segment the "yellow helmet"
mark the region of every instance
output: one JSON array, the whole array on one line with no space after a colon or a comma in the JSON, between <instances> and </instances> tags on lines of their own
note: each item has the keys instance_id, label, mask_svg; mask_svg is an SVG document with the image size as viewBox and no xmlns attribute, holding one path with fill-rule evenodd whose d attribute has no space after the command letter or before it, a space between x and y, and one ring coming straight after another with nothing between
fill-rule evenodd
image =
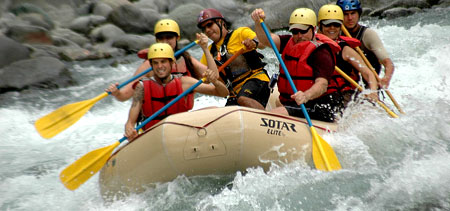
<instances>
[{"instance_id":1,"label":"yellow helmet","mask_svg":"<svg viewBox=\"0 0 450 211\"><path fill-rule=\"evenodd\" d=\"M174 54L172 47L169 44L165 43L155 43L149 47L148 55L148 59L163 58L167 58L173 60L171 61L175 61Z\"/></svg>"},{"instance_id":2,"label":"yellow helmet","mask_svg":"<svg viewBox=\"0 0 450 211\"><path fill-rule=\"evenodd\" d=\"M154 31L155 36L157 33L164 32L172 32L176 33L179 38L180 36L180 30L178 25L174 20L168 19L164 19L160 20L155 24Z\"/></svg>"},{"instance_id":3,"label":"yellow helmet","mask_svg":"<svg viewBox=\"0 0 450 211\"><path fill-rule=\"evenodd\" d=\"M323 20L328 20L330 19L343 21L344 17L342 9L337 5L333 5L329 4L321 7L318 13L318 19L319 23Z\"/></svg>"},{"instance_id":4,"label":"yellow helmet","mask_svg":"<svg viewBox=\"0 0 450 211\"><path fill-rule=\"evenodd\" d=\"M314 27L317 25L317 21L315 12L312 10L308 8L299 8L297 9L296 9L292 12L290 17L289 22L290 25L295 24L297 24L310 25Z\"/></svg>"}]
</instances>

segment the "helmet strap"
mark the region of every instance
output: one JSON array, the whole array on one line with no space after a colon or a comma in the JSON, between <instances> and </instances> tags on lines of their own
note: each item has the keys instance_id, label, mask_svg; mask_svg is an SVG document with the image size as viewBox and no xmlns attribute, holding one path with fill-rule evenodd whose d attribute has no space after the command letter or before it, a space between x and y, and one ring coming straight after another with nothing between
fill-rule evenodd
<instances>
[{"instance_id":1,"label":"helmet strap","mask_svg":"<svg viewBox=\"0 0 450 211\"><path fill-rule=\"evenodd\" d=\"M223 34L222 25L223 27L223 22L220 21L220 19L215 19L214 21L219 28L220 32L220 35L219 42L222 38Z\"/></svg>"}]
</instances>

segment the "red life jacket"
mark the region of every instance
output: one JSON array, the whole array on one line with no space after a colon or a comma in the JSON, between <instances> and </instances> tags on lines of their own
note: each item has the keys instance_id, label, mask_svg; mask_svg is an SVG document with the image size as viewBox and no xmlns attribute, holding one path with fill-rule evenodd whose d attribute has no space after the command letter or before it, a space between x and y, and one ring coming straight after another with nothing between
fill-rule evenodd
<instances>
[{"instance_id":1,"label":"red life jacket","mask_svg":"<svg viewBox=\"0 0 450 211\"><path fill-rule=\"evenodd\" d=\"M146 48L141 50L137 53L137 54L139 58L146 60L148 59L148 48Z\"/></svg>"},{"instance_id":2,"label":"red life jacket","mask_svg":"<svg viewBox=\"0 0 450 211\"><path fill-rule=\"evenodd\" d=\"M339 36L338 41L339 42L344 42L348 44L351 48L355 48L361 46L361 42L357 39L356 38L352 38L344 36Z\"/></svg>"},{"instance_id":3,"label":"red life jacket","mask_svg":"<svg viewBox=\"0 0 450 211\"><path fill-rule=\"evenodd\" d=\"M190 71L188 71L186 63L184 57L180 57L173 66L172 69L171 74L174 74L182 76L191 76L191 75Z\"/></svg>"},{"instance_id":4,"label":"red life jacket","mask_svg":"<svg viewBox=\"0 0 450 211\"><path fill-rule=\"evenodd\" d=\"M176 62L176 66L174 65L171 73L176 74L180 74L183 76L191 76L191 74L187 67L186 63L185 62L184 57L181 56ZM137 53L138 57L146 60L148 59L147 54L148 56L148 47L147 49L143 49L141 50Z\"/></svg>"},{"instance_id":5,"label":"red life jacket","mask_svg":"<svg viewBox=\"0 0 450 211\"><path fill-rule=\"evenodd\" d=\"M341 50L338 44L324 35L316 34L316 39L317 40L313 41L294 43L292 36L286 45L282 53L282 57L284 62L295 85L298 91L305 91L312 87L314 83L315 79L313 76L313 69L307 64L307 60L313 51L317 49L320 45L324 44L328 44L330 47L333 55L335 58L335 54ZM281 103L293 101L290 97L293 93L292 87L286 77L286 75L283 69L280 64L280 76L277 83L280 94L279 98Z\"/></svg>"},{"instance_id":6,"label":"red life jacket","mask_svg":"<svg viewBox=\"0 0 450 211\"><path fill-rule=\"evenodd\" d=\"M192 76L190 72L191 71L188 71L184 57L180 57L172 68L171 74L174 74L180 76L178 77L185 76ZM194 102L194 93L188 93L190 94L186 95L186 105L188 109L189 110L193 108Z\"/></svg>"},{"instance_id":7,"label":"red life jacket","mask_svg":"<svg viewBox=\"0 0 450 211\"><path fill-rule=\"evenodd\" d=\"M142 107L142 114L144 117L146 119L159 110L179 95L183 93L182 85L180 77L176 77L168 83L164 87L152 79L143 80L142 82L144 87L144 99ZM190 110L187 104L187 98L181 99L167 109L143 127L147 129L149 128L161 120L172 114L183 112Z\"/></svg>"},{"instance_id":8,"label":"red life jacket","mask_svg":"<svg viewBox=\"0 0 450 211\"><path fill-rule=\"evenodd\" d=\"M174 74L181 76L192 76L192 75L188 69L185 61L184 57L181 56L176 62L173 66L172 69L171 73ZM189 109L189 110L193 108L194 100L194 95L195 94L191 93L187 95L187 105ZM139 58L146 59L147 59L148 52L148 48L140 50L138 53L137 52Z\"/></svg>"},{"instance_id":9,"label":"red life jacket","mask_svg":"<svg viewBox=\"0 0 450 211\"><path fill-rule=\"evenodd\" d=\"M339 36L337 42L341 48L341 50L336 57L336 65L355 81L359 81L359 75L357 70L354 70L353 66L342 58L342 52L345 46L350 46L348 47L354 48L360 46L361 42L359 40L352 38L343 36ZM357 89L342 76L336 71L334 71L331 79L328 84L327 91L326 93L329 94L337 91L342 92L353 90Z\"/></svg>"}]
</instances>

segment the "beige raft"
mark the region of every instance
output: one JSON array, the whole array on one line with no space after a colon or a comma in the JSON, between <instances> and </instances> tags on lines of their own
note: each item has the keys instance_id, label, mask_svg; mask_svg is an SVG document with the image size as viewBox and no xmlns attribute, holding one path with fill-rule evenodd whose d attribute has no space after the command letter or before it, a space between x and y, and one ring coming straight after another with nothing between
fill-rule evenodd
<instances>
[{"instance_id":1,"label":"beige raft","mask_svg":"<svg viewBox=\"0 0 450 211\"><path fill-rule=\"evenodd\" d=\"M211 108L176 114L170 116L145 132L133 141L122 147L112 155L100 173L100 184L102 195L107 197L141 192L156 183L172 181L179 175L191 176L196 175L217 175L232 174L238 171L244 171L250 167L260 166L267 171L270 166L271 162L279 162L288 163L294 160L302 159L311 164L311 148L312 140L309 127L305 120L254 109L236 106L219 108ZM335 124L316 121L312 121L319 135L329 130L333 131L337 128Z\"/></svg>"}]
</instances>

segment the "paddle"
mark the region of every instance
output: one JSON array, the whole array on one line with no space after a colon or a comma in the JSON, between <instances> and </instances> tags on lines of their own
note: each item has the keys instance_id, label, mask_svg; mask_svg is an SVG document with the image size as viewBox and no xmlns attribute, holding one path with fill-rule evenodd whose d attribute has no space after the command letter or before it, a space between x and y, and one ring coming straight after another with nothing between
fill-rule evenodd
<instances>
[{"instance_id":1,"label":"paddle","mask_svg":"<svg viewBox=\"0 0 450 211\"><path fill-rule=\"evenodd\" d=\"M63 170L60 174L60 178L61 182L65 185L65 187L71 190L75 190L103 167L106 162L115 148L128 138L124 136L120 140L109 146L92 151L82 157L73 163ZM150 116L146 120L136 127L137 131L143 127L152 120L183 97L188 94L203 82L207 78L202 78L202 79L167 104L162 108Z\"/></svg>"},{"instance_id":2,"label":"paddle","mask_svg":"<svg viewBox=\"0 0 450 211\"><path fill-rule=\"evenodd\" d=\"M64 169L60 174L60 179L67 189L73 190L77 189L80 185L84 183L104 166L114 149L127 139L124 135L120 140L109 146L94 150L86 154L76 161ZM202 83L206 79L204 78L198 81L198 82L171 101L166 105L158 111L146 119L146 120L136 127L137 132L138 131L149 122L176 102L183 97L189 93ZM244 51L240 50L224 63L218 70L220 72L231 62Z\"/></svg>"},{"instance_id":3,"label":"paddle","mask_svg":"<svg viewBox=\"0 0 450 211\"><path fill-rule=\"evenodd\" d=\"M381 80L375 70L362 51L359 47L354 48L356 49L359 54L363 59L366 64L373 73L378 82ZM386 89L385 91L400 113L405 114L403 110L402 110L400 106L394 98L389 90ZM344 33L346 36L351 38L352 37L344 25L342 25L341 28Z\"/></svg>"},{"instance_id":4,"label":"paddle","mask_svg":"<svg viewBox=\"0 0 450 211\"><path fill-rule=\"evenodd\" d=\"M335 65L335 70L340 74L354 86L356 87L362 92L364 89L355 81L339 68L336 66ZM379 100L377 98L377 102L391 117L396 118L398 118L398 116L393 112L383 103Z\"/></svg>"},{"instance_id":5,"label":"paddle","mask_svg":"<svg viewBox=\"0 0 450 211\"><path fill-rule=\"evenodd\" d=\"M313 140L313 147L312 154L314 163L317 169L321 170L325 170L329 171L342 169L338 159L330 145L323 139L319 136L315 129L305 108L304 104L300 104L301 108L310 128ZM287 69L279 53L275 44L272 39L268 30L263 20L261 19L260 23L280 63L292 88L295 94L297 90Z\"/></svg>"},{"instance_id":6,"label":"paddle","mask_svg":"<svg viewBox=\"0 0 450 211\"><path fill-rule=\"evenodd\" d=\"M47 115L38 119L35 123L35 127L41 136L47 139L51 138L69 127L80 119L94 104L107 96L112 93L104 92L98 96L91 99L66 105L61 107ZM120 89L129 83L141 77L151 71L153 67L151 67L137 75L121 84L116 88ZM197 42L196 40L183 48L179 50L175 53L175 57L181 54L188 49L195 45Z\"/></svg>"}]
</instances>

